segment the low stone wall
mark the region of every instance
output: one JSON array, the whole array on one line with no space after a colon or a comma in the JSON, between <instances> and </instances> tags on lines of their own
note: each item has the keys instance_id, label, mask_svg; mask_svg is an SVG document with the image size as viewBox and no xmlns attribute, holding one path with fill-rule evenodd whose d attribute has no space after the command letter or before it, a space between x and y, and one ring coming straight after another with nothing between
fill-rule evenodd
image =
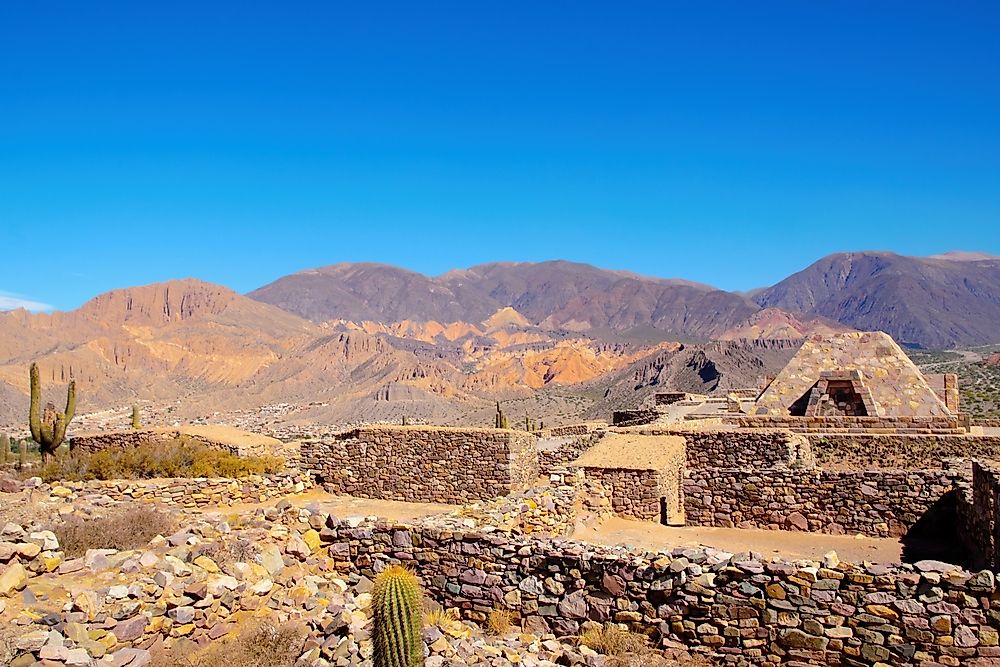
<instances>
[{"instance_id":1,"label":"low stone wall","mask_svg":"<svg viewBox=\"0 0 1000 667\"><path fill-rule=\"evenodd\" d=\"M971 420L971 425L992 428L1000 428L1000 418L976 418Z\"/></svg>"},{"instance_id":2,"label":"low stone wall","mask_svg":"<svg viewBox=\"0 0 1000 667\"><path fill-rule=\"evenodd\" d=\"M666 510L661 504L661 499L666 498L669 492L666 487L665 475L661 471L612 468L584 468L587 479L599 484L610 497L614 513L619 516L657 522L666 522Z\"/></svg>"},{"instance_id":3,"label":"low stone wall","mask_svg":"<svg viewBox=\"0 0 1000 667\"><path fill-rule=\"evenodd\" d=\"M332 437L302 441L301 448L302 465L330 492L362 497L396 500L447 503L461 503L492 499L534 485L540 473L535 436L527 432L504 429L431 427L421 426L373 426L360 428Z\"/></svg>"},{"instance_id":4,"label":"low stone wall","mask_svg":"<svg viewBox=\"0 0 1000 667\"><path fill-rule=\"evenodd\" d=\"M615 426L637 426L651 423L657 419L660 413L656 410L640 409L616 411L612 412L612 424Z\"/></svg>"},{"instance_id":5,"label":"low stone wall","mask_svg":"<svg viewBox=\"0 0 1000 667\"><path fill-rule=\"evenodd\" d=\"M954 470L874 470L870 471L717 469L688 470L684 486L685 512L688 524L705 526L797 530L836 534L857 533L874 537L900 537L955 490L963 474Z\"/></svg>"},{"instance_id":6,"label":"low stone wall","mask_svg":"<svg viewBox=\"0 0 1000 667\"><path fill-rule=\"evenodd\" d=\"M338 567L372 577L390 561L414 566L430 595L445 607L459 608L465 617L482 622L493 608L508 607L530 631L551 631L560 636L578 635L585 621L615 621L692 646L709 647L720 659L743 663L786 662L790 664L907 664L916 663L992 665L1000 661L997 615L991 609L998 592L993 574L958 571L943 576L938 570L950 568L931 562L912 567L857 566L832 561L805 565L756 560L748 554L724 555L708 550L687 549L651 554L619 548L604 548L567 541L552 541L387 524L353 526L341 522L323 532Z\"/></svg>"},{"instance_id":7,"label":"low stone wall","mask_svg":"<svg viewBox=\"0 0 1000 667\"><path fill-rule=\"evenodd\" d=\"M941 468L948 459L957 457L968 458L1000 458L1000 436L956 435L897 435L875 434L807 434L817 464L824 467L885 468Z\"/></svg>"},{"instance_id":8,"label":"low stone wall","mask_svg":"<svg viewBox=\"0 0 1000 667\"><path fill-rule=\"evenodd\" d=\"M82 482L58 482L49 489L54 496L68 497L96 494L106 495L117 502L153 502L181 507L226 506L248 503L264 502L306 490L314 486L311 477L298 471L272 475L253 475L240 479L218 478L186 478L143 480L94 480Z\"/></svg>"},{"instance_id":9,"label":"low stone wall","mask_svg":"<svg viewBox=\"0 0 1000 667\"><path fill-rule=\"evenodd\" d=\"M875 432L896 433L959 434L965 432L963 419L957 416L894 417L864 416L819 416L801 417L770 415L733 415L722 417L725 423L742 428L783 428L798 432L819 431Z\"/></svg>"},{"instance_id":10,"label":"low stone wall","mask_svg":"<svg viewBox=\"0 0 1000 667\"><path fill-rule=\"evenodd\" d=\"M572 424L544 429L543 433L547 436L553 437L557 437L579 435L586 435L603 428L606 428L607 424L602 422L589 422L587 423Z\"/></svg>"},{"instance_id":11,"label":"low stone wall","mask_svg":"<svg viewBox=\"0 0 1000 667\"><path fill-rule=\"evenodd\" d=\"M644 435L675 435L685 438L687 464L688 468L732 468L749 467L760 468L783 467L813 467L814 461L809 442L804 436L780 429L754 430L696 430L652 427L638 429L633 432Z\"/></svg>"},{"instance_id":12,"label":"low stone wall","mask_svg":"<svg viewBox=\"0 0 1000 667\"><path fill-rule=\"evenodd\" d=\"M227 451L238 456L281 456L285 454L285 447L281 441L270 437L222 427L208 427L190 426L178 428L157 428L135 429L76 435L69 439L69 446L72 451L91 453L107 450L122 450L147 445L160 445L169 443L183 437L199 442L210 448ZM214 433L231 433L233 437L221 437Z\"/></svg>"},{"instance_id":13,"label":"low stone wall","mask_svg":"<svg viewBox=\"0 0 1000 667\"><path fill-rule=\"evenodd\" d=\"M588 435L576 436L566 436L555 438L540 438L537 442L540 473L546 475L552 471L566 466L575 460L585 451L596 444L604 434L604 432L595 432Z\"/></svg>"}]
</instances>

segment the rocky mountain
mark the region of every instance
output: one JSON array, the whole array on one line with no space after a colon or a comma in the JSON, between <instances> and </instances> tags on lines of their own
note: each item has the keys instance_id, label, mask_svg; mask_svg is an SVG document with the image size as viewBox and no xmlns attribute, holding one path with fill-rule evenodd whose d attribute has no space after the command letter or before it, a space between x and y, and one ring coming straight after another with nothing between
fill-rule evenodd
<instances>
[{"instance_id":1,"label":"rocky mountain","mask_svg":"<svg viewBox=\"0 0 1000 667\"><path fill-rule=\"evenodd\" d=\"M886 331L902 344L943 349L957 345L978 345L997 342L1000 330L1000 258L967 253L921 258L877 252L831 254L769 288L756 292L752 298L760 306L815 317L825 317L856 329Z\"/></svg>"},{"instance_id":2,"label":"rocky mountain","mask_svg":"<svg viewBox=\"0 0 1000 667\"><path fill-rule=\"evenodd\" d=\"M501 308L476 323L398 322L313 322L215 285L192 279L113 291L99 296L74 311L39 315L21 311L0 313L0 423L19 424L27 410L27 367L38 360L48 400L60 396L71 377L77 381L80 413L125 408L137 401L166 408L175 417L205 416L217 411L252 410L260 406L289 403L313 405L309 418L338 423L408 418L448 423L461 414L484 410L499 399L524 398L545 387L576 385L622 368L642 357L677 344L638 345L601 343L584 337L543 331L513 308Z\"/></svg>"},{"instance_id":3,"label":"rocky mountain","mask_svg":"<svg viewBox=\"0 0 1000 667\"><path fill-rule=\"evenodd\" d=\"M908 257L880 251L832 254L771 287L740 295L685 281L651 278L564 261L486 264L431 277L393 267L371 264L340 264L290 275L252 292L248 296L317 322L332 320L388 323L411 322L480 322L505 308L511 308L533 326L546 331L571 331L602 339L691 340L798 337L818 332L852 329L888 331L901 344L936 348L997 342L1000 329L1000 258L977 252L950 252L928 257Z\"/></svg>"},{"instance_id":4,"label":"rocky mountain","mask_svg":"<svg viewBox=\"0 0 1000 667\"><path fill-rule=\"evenodd\" d=\"M706 394L721 394L734 389L758 387L763 379L784 367L800 347L801 341L779 340L735 340L710 342L706 344L680 345L675 348L659 350L636 361L621 370L596 379L590 383L590 388L601 392L601 398L587 410L586 417L597 418L614 410L633 407L654 391L672 390Z\"/></svg>"},{"instance_id":5,"label":"rocky mountain","mask_svg":"<svg viewBox=\"0 0 1000 667\"><path fill-rule=\"evenodd\" d=\"M802 339L813 334L828 334L851 330L837 321L819 317L799 317L776 308L765 308L750 316L747 320L718 336L718 340L787 340Z\"/></svg>"},{"instance_id":6,"label":"rocky mountain","mask_svg":"<svg viewBox=\"0 0 1000 667\"><path fill-rule=\"evenodd\" d=\"M584 264L561 261L535 263L502 263L486 264L431 277L389 266L373 264L340 264L293 274L251 292L248 296L317 322L332 320L399 322L403 321L480 322L509 307L541 329L586 332L609 330L617 333L653 329L662 338L712 338L750 317L759 308L745 297L696 283L644 277L625 272L604 270Z\"/></svg>"}]
</instances>

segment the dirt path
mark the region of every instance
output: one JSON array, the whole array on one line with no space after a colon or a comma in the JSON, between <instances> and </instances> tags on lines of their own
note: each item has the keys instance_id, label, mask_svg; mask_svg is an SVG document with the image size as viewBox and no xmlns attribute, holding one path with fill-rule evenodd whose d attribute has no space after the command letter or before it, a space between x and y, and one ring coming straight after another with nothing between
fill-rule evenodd
<instances>
[{"instance_id":1,"label":"dirt path","mask_svg":"<svg viewBox=\"0 0 1000 667\"><path fill-rule=\"evenodd\" d=\"M612 545L626 545L649 550L668 550L679 546L688 547L708 546L731 552L753 551L766 556L779 556L789 559L801 559L820 560L825 553L834 550L842 560L855 562L900 563L901 546L898 540L782 531L701 527L671 527L653 523L611 517L597 527L578 530L572 538L597 544Z\"/></svg>"}]
</instances>

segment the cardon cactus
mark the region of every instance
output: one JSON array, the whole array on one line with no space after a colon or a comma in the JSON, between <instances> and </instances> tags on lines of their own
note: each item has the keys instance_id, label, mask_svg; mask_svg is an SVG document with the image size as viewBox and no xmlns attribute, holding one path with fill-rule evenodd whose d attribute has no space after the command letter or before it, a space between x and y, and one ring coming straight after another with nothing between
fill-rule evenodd
<instances>
[{"instance_id":1,"label":"cardon cactus","mask_svg":"<svg viewBox=\"0 0 1000 667\"><path fill-rule=\"evenodd\" d=\"M67 390L67 400L65 412L56 412L54 405L50 403L46 405L44 413L40 415L41 390L39 369L36 363L32 363L30 369L30 394L29 425L32 438L38 445L44 461L54 454L65 438L66 430L74 415L76 399L75 388L75 381L71 380Z\"/></svg>"},{"instance_id":2,"label":"cardon cactus","mask_svg":"<svg viewBox=\"0 0 1000 667\"><path fill-rule=\"evenodd\" d=\"M132 408L131 425L132 429L136 429L136 430L141 428L140 410L137 405L133 405Z\"/></svg>"},{"instance_id":3,"label":"cardon cactus","mask_svg":"<svg viewBox=\"0 0 1000 667\"><path fill-rule=\"evenodd\" d=\"M498 400L496 404L495 426L496 428L509 429L509 423L507 417L501 409L499 401Z\"/></svg>"},{"instance_id":4,"label":"cardon cactus","mask_svg":"<svg viewBox=\"0 0 1000 667\"><path fill-rule=\"evenodd\" d=\"M401 566L390 566L376 577L372 591L374 667L418 667L424 664L422 635L422 595L419 581L413 573Z\"/></svg>"}]
</instances>

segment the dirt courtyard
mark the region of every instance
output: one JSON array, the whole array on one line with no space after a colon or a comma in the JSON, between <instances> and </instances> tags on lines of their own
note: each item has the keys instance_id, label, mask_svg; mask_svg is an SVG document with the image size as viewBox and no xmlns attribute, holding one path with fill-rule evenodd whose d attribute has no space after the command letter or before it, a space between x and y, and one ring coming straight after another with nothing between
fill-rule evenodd
<instances>
[{"instance_id":1,"label":"dirt courtyard","mask_svg":"<svg viewBox=\"0 0 1000 667\"><path fill-rule=\"evenodd\" d=\"M707 546L735 553L747 551L759 553L766 557L819 560L829 551L835 551L842 560L854 562L900 563L902 547L898 539L830 535L800 532L689 526L676 527L609 516L597 527L578 528L570 538L595 544L628 546L652 551L669 550L674 548ZM392 501L332 495L317 488L305 493L286 497L292 504L301 507L315 507L341 518L360 516L374 516L403 522L459 509L457 505ZM229 513L258 506L247 505L220 509Z\"/></svg>"},{"instance_id":2,"label":"dirt courtyard","mask_svg":"<svg viewBox=\"0 0 1000 667\"><path fill-rule=\"evenodd\" d=\"M760 553L766 558L770 556L792 559L820 560L828 551L835 551L840 559L859 563L865 561L886 564L900 562L902 548L898 539L752 529L721 528L692 526L678 527L665 526L655 523L612 517L602 522L599 526L577 530L572 538L596 544L629 546L654 551L685 547L707 546L735 553L747 551Z\"/></svg>"}]
</instances>

